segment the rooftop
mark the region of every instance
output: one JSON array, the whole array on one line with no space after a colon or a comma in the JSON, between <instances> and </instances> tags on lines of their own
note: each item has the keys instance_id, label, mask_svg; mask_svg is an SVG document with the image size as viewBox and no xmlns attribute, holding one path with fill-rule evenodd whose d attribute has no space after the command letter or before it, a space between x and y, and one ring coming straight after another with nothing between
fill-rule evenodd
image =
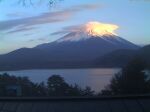
<instances>
[{"instance_id":1,"label":"rooftop","mask_svg":"<svg viewBox=\"0 0 150 112\"><path fill-rule=\"evenodd\" d=\"M30 98L20 97L12 98L9 97L5 98L0 98L0 112L150 112L150 96L126 96L122 97L117 96L119 97L83 97L85 98L76 97L64 98L66 97L56 98Z\"/></svg>"}]
</instances>

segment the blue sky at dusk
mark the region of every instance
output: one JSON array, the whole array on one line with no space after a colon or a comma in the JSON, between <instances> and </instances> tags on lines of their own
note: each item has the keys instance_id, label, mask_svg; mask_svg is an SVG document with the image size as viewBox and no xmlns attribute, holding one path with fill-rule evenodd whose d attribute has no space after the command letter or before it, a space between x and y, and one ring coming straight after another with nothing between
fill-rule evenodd
<instances>
[{"instance_id":1,"label":"blue sky at dusk","mask_svg":"<svg viewBox=\"0 0 150 112\"><path fill-rule=\"evenodd\" d=\"M50 42L54 41L61 37L60 35L51 35L52 33L60 30L65 27L76 25L84 24L90 21L97 21L103 23L114 24L120 27L118 29L116 32L119 36L132 42L141 45L146 44L150 44L150 0L64 0L55 4L53 7L49 7L46 0L33 0L39 2L35 2L34 6L29 5L23 6L17 3L18 0L5 0L0 3L0 54L6 53L19 48L24 47L33 47L39 44Z\"/></svg>"}]
</instances>

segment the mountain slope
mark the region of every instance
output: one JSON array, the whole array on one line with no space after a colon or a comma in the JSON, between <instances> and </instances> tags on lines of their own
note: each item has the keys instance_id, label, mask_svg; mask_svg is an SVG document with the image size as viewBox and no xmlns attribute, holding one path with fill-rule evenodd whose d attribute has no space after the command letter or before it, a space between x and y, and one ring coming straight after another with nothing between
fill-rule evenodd
<instances>
[{"instance_id":1,"label":"mountain slope","mask_svg":"<svg viewBox=\"0 0 150 112\"><path fill-rule=\"evenodd\" d=\"M109 53L96 59L95 61L95 65L99 67L122 67L124 66L135 57L138 51L139 50L124 49L119 49L121 50L117 50Z\"/></svg>"},{"instance_id":2,"label":"mountain slope","mask_svg":"<svg viewBox=\"0 0 150 112\"><path fill-rule=\"evenodd\" d=\"M138 57L142 59L142 60L146 62L148 68L150 69L150 45L146 45L148 46L145 46L139 50L139 52L137 56Z\"/></svg>"},{"instance_id":3,"label":"mountain slope","mask_svg":"<svg viewBox=\"0 0 150 112\"><path fill-rule=\"evenodd\" d=\"M44 64L47 60L46 59L48 58L47 55L48 57L47 53L41 50L32 48L23 48L16 50L7 54L1 55L0 56L0 70L7 69L5 70L9 69L7 70L16 69L29 68L35 66ZM41 57L43 58L40 58Z\"/></svg>"},{"instance_id":4,"label":"mountain slope","mask_svg":"<svg viewBox=\"0 0 150 112\"><path fill-rule=\"evenodd\" d=\"M39 45L33 48L24 48L16 50L10 53L4 55L0 55L0 70L8 70L19 69L48 68L64 68L89 67L93 67L93 60L94 60L111 52L118 50L125 49L134 50L139 48L139 47L130 42L115 35L109 34L101 36L96 36L88 35L84 33L79 33L79 35L77 31L77 33L68 34L58 40L54 42ZM78 39L73 39L76 38Z\"/></svg>"},{"instance_id":5,"label":"mountain slope","mask_svg":"<svg viewBox=\"0 0 150 112\"><path fill-rule=\"evenodd\" d=\"M124 66L131 61L137 58L137 59L141 59L142 60L148 65L146 65L149 69L150 67L150 45L146 45L148 46L145 46L137 50L133 50L125 49L127 50L121 49L123 50L117 50L107 54L103 56L101 56L95 60L95 66L100 67L122 67Z\"/></svg>"},{"instance_id":6,"label":"mountain slope","mask_svg":"<svg viewBox=\"0 0 150 112\"><path fill-rule=\"evenodd\" d=\"M105 36L101 37L90 37L86 39L82 39L77 41L72 41L68 40L62 41L63 38L59 39L61 40L61 43L58 39L58 41L46 44L43 44L36 47L37 48L46 51L51 51L51 57L54 61L56 57L56 60L62 59L62 58L67 61L68 60L83 61L92 60L98 57L113 51L115 50L122 49L138 49L139 47L119 37L113 36ZM71 38L75 38L77 37L73 37Z\"/></svg>"}]
</instances>

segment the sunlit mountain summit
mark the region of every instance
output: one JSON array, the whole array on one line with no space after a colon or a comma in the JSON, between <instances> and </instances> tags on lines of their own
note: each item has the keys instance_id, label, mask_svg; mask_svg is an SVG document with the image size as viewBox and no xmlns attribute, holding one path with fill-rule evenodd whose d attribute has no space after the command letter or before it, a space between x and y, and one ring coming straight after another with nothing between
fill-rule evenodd
<instances>
[{"instance_id":1,"label":"sunlit mountain summit","mask_svg":"<svg viewBox=\"0 0 150 112\"><path fill-rule=\"evenodd\" d=\"M78 26L70 28L65 29L65 33L68 30L69 33L64 38L57 40L60 41L75 41L85 39L87 39L91 37L97 37L104 38L109 36L112 37L117 37L117 33L116 35L115 30L116 30L120 27L119 26L112 24L106 24L94 21L95 22L89 22L85 24Z\"/></svg>"},{"instance_id":2,"label":"sunlit mountain summit","mask_svg":"<svg viewBox=\"0 0 150 112\"><path fill-rule=\"evenodd\" d=\"M92 46L96 46L96 44L99 40L99 46L103 47L112 45L113 47L117 47L121 49L122 48L133 49L137 47L137 46L130 42L118 36L115 32L119 27L119 26L112 24L107 24L94 21L95 22L89 22L85 24L77 26L65 28L62 32L61 30L61 34L63 31L65 34L66 35L56 41L57 42L63 42L72 41L76 42L86 41L90 40L91 42L95 40L95 42L94 41ZM60 33L59 31L58 34ZM93 44L95 43L95 45ZM108 44L110 45L107 45Z\"/></svg>"}]
</instances>

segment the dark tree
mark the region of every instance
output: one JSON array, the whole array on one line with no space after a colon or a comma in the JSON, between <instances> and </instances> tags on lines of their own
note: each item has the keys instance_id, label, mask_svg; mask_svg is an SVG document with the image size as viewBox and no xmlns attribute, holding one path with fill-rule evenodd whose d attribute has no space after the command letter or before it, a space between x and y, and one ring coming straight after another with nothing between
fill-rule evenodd
<instances>
[{"instance_id":1,"label":"dark tree","mask_svg":"<svg viewBox=\"0 0 150 112\"><path fill-rule=\"evenodd\" d=\"M131 94L143 94L150 93L150 81L149 76L145 74L145 70L146 66L145 62L140 59L141 58L137 58L135 59L128 64L125 68L123 68L121 72L117 74L112 78L111 83L105 90L102 90L102 94L107 95L109 94L114 95Z\"/></svg>"},{"instance_id":2,"label":"dark tree","mask_svg":"<svg viewBox=\"0 0 150 112\"><path fill-rule=\"evenodd\" d=\"M81 89L78 85L73 86L68 84L64 81L63 77L62 77L58 75L54 75L49 78L47 83L48 87L48 92L50 96L92 96L94 95L94 91L92 91L90 87L86 87L85 89Z\"/></svg>"},{"instance_id":3,"label":"dark tree","mask_svg":"<svg viewBox=\"0 0 150 112\"><path fill-rule=\"evenodd\" d=\"M45 97L46 96L48 96L48 90L45 84L44 83L44 82L39 83L41 84L36 84L35 87L37 94L35 95L40 96L44 97L43 96Z\"/></svg>"},{"instance_id":4,"label":"dark tree","mask_svg":"<svg viewBox=\"0 0 150 112\"><path fill-rule=\"evenodd\" d=\"M5 73L3 74L1 74L0 77L0 96L7 96L7 92L6 90L8 86L10 87L16 85L21 87L21 96L45 96L47 95L46 91L47 93L47 89L46 87L43 83L37 84L36 84L31 81L26 77L22 77L10 76L9 74Z\"/></svg>"},{"instance_id":5,"label":"dark tree","mask_svg":"<svg viewBox=\"0 0 150 112\"><path fill-rule=\"evenodd\" d=\"M54 75L50 77L49 78L47 83L48 85L48 91L50 96L68 96L71 88L70 87L64 80L63 77L62 77L58 75Z\"/></svg>"},{"instance_id":6,"label":"dark tree","mask_svg":"<svg viewBox=\"0 0 150 112\"><path fill-rule=\"evenodd\" d=\"M91 88L87 86L83 91L83 94L81 95L86 96L94 96L94 90L93 92Z\"/></svg>"},{"instance_id":7,"label":"dark tree","mask_svg":"<svg viewBox=\"0 0 150 112\"><path fill-rule=\"evenodd\" d=\"M85 87L87 88L83 89L77 85L75 84L76 85L69 87L71 88L70 93L72 96L94 96L94 91L92 91L90 87Z\"/></svg>"},{"instance_id":8,"label":"dark tree","mask_svg":"<svg viewBox=\"0 0 150 112\"><path fill-rule=\"evenodd\" d=\"M70 85L70 89L71 87L70 91L70 95L73 96L82 96L82 91L83 91L76 83L74 86Z\"/></svg>"}]
</instances>

